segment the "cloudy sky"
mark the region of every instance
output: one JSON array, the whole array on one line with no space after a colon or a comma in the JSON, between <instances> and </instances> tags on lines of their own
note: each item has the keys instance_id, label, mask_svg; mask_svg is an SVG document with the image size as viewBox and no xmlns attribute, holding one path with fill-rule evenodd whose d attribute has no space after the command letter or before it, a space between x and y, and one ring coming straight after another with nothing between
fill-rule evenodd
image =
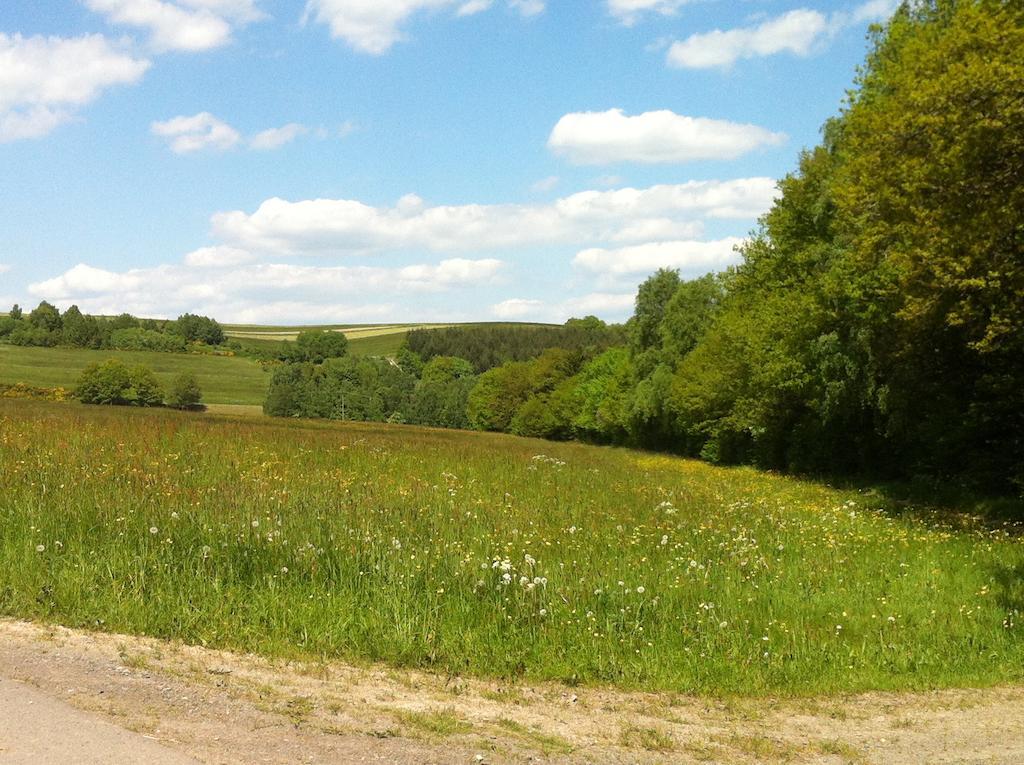
<instances>
[{"instance_id":1,"label":"cloudy sky","mask_svg":"<svg viewBox=\"0 0 1024 765\"><path fill-rule=\"evenodd\" d=\"M866 49L866 28L892 11L894 0L807 3L761 0L3 0L0 10L0 306L44 300L93 312L169 316L190 310L237 322L283 323L472 320L554 320L592 313L613 321L629 316L637 284L661 265L695 276L736 262L734 249L772 202L775 180L793 168L799 150L817 143L820 123L836 111Z\"/></svg>"}]
</instances>

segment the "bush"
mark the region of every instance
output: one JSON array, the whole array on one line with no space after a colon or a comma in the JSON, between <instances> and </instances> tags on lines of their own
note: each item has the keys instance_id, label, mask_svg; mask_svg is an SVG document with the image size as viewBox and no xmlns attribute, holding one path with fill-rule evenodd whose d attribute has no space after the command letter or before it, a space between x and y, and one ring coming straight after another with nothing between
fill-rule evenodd
<instances>
[{"instance_id":1,"label":"bush","mask_svg":"<svg viewBox=\"0 0 1024 765\"><path fill-rule=\"evenodd\" d=\"M201 342L210 345L220 345L225 341L226 337L219 323L208 317L191 314L182 314L173 324L171 330L189 342Z\"/></svg>"},{"instance_id":2,"label":"bush","mask_svg":"<svg viewBox=\"0 0 1024 765\"><path fill-rule=\"evenodd\" d=\"M35 399L51 401L66 401L72 396L72 392L62 387L43 387L31 386L24 383L16 383L14 384L0 384L0 398L25 399Z\"/></svg>"},{"instance_id":3,"label":"bush","mask_svg":"<svg viewBox=\"0 0 1024 765\"><path fill-rule=\"evenodd\" d=\"M129 367L117 359L111 359L104 362L90 365L81 373L75 395L85 404L98 404L146 406L160 406L163 402L163 390L153 371L141 365Z\"/></svg>"},{"instance_id":4,"label":"bush","mask_svg":"<svg viewBox=\"0 0 1024 765\"><path fill-rule=\"evenodd\" d=\"M115 329L110 336L110 346L115 349L124 350L146 350L166 352L186 352L186 341L179 335L138 328Z\"/></svg>"},{"instance_id":5,"label":"bush","mask_svg":"<svg viewBox=\"0 0 1024 765\"><path fill-rule=\"evenodd\" d=\"M344 333L333 331L307 330L299 333L295 343L288 346L283 360L291 362L307 362L319 364L327 359L344 357L347 352L348 340Z\"/></svg>"},{"instance_id":6,"label":"bush","mask_svg":"<svg viewBox=\"0 0 1024 765\"><path fill-rule=\"evenodd\" d=\"M167 400L168 406L179 409L190 409L199 407L202 395L198 382L194 374L187 372L178 375L172 382Z\"/></svg>"}]
</instances>

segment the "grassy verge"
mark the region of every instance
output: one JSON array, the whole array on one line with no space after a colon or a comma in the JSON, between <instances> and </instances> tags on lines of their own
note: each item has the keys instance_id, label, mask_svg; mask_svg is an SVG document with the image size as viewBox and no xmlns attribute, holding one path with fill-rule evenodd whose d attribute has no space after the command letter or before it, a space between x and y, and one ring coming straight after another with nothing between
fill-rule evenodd
<instances>
[{"instance_id":1,"label":"grassy verge","mask_svg":"<svg viewBox=\"0 0 1024 765\"><path fill-rule=\"evenodd\" d=\"M178 373L189 372L195 374L203 393L205 403L259 405L263 403L270 376L257 362L247 358L138 351L91 350L72 348L46 348L24 347L0 344L0 383L23 383L34 386L74 388L81 371L90 364L115 357L129 364L142 364L152 369L166 387Z\"/></svg>"},{"instance_id":2,"label":"grassy verge","mask_svg":"<svg viewBox=\"0 0 1024 765\"><path fill-rule=\"evenodd\" d=\"M1010 526L993 528L960 516L955 524L906 508L891 516L885 497L742 469L729 469L637 452L452 431L251 419L0 400L0 613L268 654L358 658L467 673L714 693L805 693L986 684L1024 679L1024 641L1019 623L1024 606L1024 545Z\"/></svg>"}]
</instances>

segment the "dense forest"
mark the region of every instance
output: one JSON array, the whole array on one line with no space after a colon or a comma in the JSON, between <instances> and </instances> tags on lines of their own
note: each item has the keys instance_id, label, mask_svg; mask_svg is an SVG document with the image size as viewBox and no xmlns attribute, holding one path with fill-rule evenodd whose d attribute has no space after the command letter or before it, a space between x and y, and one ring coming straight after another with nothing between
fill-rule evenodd
<instances>
[{"instance_id":1,"label":"dense forest","mask_svg":"<svg viewBox=\"0 0 1024 765\"><path fill-rule=\"evenodd\" d=\"M408 333L406 346L425 363L438 356L452 356L467 360L478 373L510 361L525 361L535 357L548 348L558 347L569 350L581 350L589 348L605 348L624 343L627 337L621 326L609 325L593 317L582 319L571 319L563 325L500 324L413 330Z\"/></svg>"},{"instance_id":2,"label":"dense forest","mask_svg":"<svg viewBox=\"0 0 1024 765\"><path fill-rule=\"evenodd\" d=\"M717 461L803 471L968 478L989 488L1020 488L1024 479L1024 117L1024 5L994 0L932 0L904 4L887 25L874 29L869 54L841 112L823 127L821 144L801 154L798 169L779 183L779 198L742 249L742 264L724 273L684 282L675 271L661 270L639 287L634 315L622 330L588 319L540 335L467 329L414 332L398 361L341 358L287 365L276 372L267 405L268 413L414 422L658 448Z\"/></svg>"}]
</instances>

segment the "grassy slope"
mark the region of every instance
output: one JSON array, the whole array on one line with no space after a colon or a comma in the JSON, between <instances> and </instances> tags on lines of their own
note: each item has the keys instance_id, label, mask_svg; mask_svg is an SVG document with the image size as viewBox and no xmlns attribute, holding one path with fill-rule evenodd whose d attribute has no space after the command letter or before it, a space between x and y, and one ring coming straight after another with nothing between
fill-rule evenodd
<instances>
[{"instance_id":1,"label":"grassy slope","mask_svg":"<svg viewBox=\"0 0 1024 765\"><path fill-rule=\"evenodd\" d=\"M384 334L353 337L349 337L349 352L354 355L367 356L396 356L405 340L406 331L399 332ZM262 350L278 350L283 343L291 341L287 339L274 339L247 337L236 337L239 341L245 345Z\"/></svg>"},{"instance_id":2,"label":"grassy slope","mask_svg":"<svg viewBox=\"0 0 1024 765\"><path fill-rule=\"evenodd\" d=\"M1024 544L1005 529L995 531L967 523L952 527L911 508L893 516L884 495L845 491L746 469L724 469L665 456L482 434L399 427L240 419L169 412L0 401L0 607L0 613L280 655L362 657L463 672L706 692L809 692L995 683L1024 678L1024 644L1018 623L1024 606Z\"/></svg>"},{"instance_id":3,"label":"grassy slope","mask_svg":"<svg viewBox=\"0 0 1024 765\"><path fill-rule=\"evenodd\" d=\"M36 386L73 388L81 371L89 364L116 357L129 364L144 364L153 370L166 386L176 375L188 370L196 375L206 403L234 404L262 404L270 376L254 360L238 357L223 357L189 354L174 354L144 351L99 351L70 348L42 348L22 347L0 344L0 382L9 383L21 382Z\"/></svg>"}]
</instances>

